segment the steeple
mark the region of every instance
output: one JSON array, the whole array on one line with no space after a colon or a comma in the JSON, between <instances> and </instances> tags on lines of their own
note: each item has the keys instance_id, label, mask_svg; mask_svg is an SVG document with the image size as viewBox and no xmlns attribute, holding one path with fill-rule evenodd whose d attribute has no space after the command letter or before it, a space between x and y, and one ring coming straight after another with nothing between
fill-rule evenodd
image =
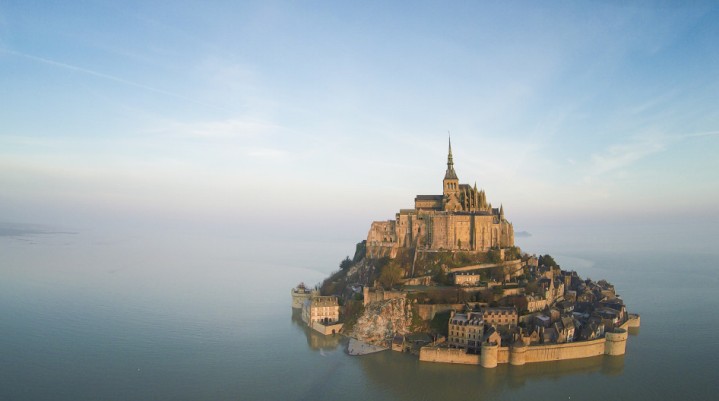
<instances>
[{"instance_id":1,"label":"steeple","mask_svg":"<svg viewBox=\"0 0 719 401\"><path fill-rule=\"evenodd\" d=\"M453 159L451 147L451 137L449 137L449 146L447 164L447 168L445 176L445 179L458 179L458 178L454 170L453 163Z\"/></svg>"},{"instance_id":2,"label":"steeple","mask_svg":"<svg viewBox=\"0 0 719 401\"><path fill-rule=\"evenodd\" d=\"M461 191L459 184L458 178L454 170L451 146L451 139L450 137L446 173L443 182L443 211L458 211L463 209Z\"/></svg>"}]
</instances>

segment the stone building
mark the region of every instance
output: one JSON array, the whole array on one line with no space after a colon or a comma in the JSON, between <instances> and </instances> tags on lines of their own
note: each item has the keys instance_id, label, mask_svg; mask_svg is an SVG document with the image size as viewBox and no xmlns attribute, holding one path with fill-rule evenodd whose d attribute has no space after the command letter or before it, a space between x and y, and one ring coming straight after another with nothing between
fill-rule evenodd
<instances>
[{"instance_id":1,"label":"stone building","mask_svg":"<svg viewBox=\"0 0 719 401\"><path fill-rule=\"evenodd\" d=\"M463 349L469 353L479 353L484 332L484 322L481 313L469 312L471 313L454 313L453 311L448 324L448 338L447 342L450 347Z\"/></svg>"},{"instance_id":2,"label":"stone building","mask_svg":"<svg viewBox=\"0 0 719 401\"><path fill-rule=\"evenodd\" d=\"M301 309L305 301L309 299L312 295L312 292L303 284L305 283L300 283L296 288L291 289L292 303L292 308L297 309Z\"/></svg>"},{"instance_id":3,"label":"stone building","mask_svg":"<svg viewBox=\"0 0 719 401\"><path fill-rule=\"evenodd\" d=\"M486 324L500 326L508 326L512 325L515 326L518 324L518 313L515 307L489 307L481 309L483 319Z\"/></svg>"},{"instance_id":4,"label":"stone building","mask_svg":"<svg viewBox=\"0 0 719 401\"><path fill-rule=\"evenodd\" d=\"M302 309L302 319L310 328L316 322L326 324L337 322L339 319L339 309L338 298L335 296L322 296L314 295L309 299L305 300Z\"/></svg>"},{"instance_id":5,"label":"stone building","mask_svg":"<svg viewBox=\"0 0 719 401\"><path fill-rule=\"evenodd\" d=\"M545 309L548 305L547 300L541 296L533 295L519 295L512 297L508 298L508 303L516 307L519 311L528 313L532 313L540 311Z\"/></svg>"},{"instance_id":6,"label":"stone building","mask_svg":"<svg viewBox=\"0 0 719 401\"><path fill-rule=\"evenodd\" d=\"M401 209L395 216L394 220L372 222L367 239L367 252L370 257L395 256L400 248L416 248L434 250L476 251L487 251L492 248L505 248L514 246L514 233L512 224L506 220L503 207L494 208L487 201L484 190L478 190L476 185L460 184L454 168L450 141L445 177L443 181L443 193L439 195L416 195L414 209Z\"/></svg>"},{"instance_id":7,"label":"stone building","mask_svg":"<svg viewBox=\"0 0 719 401\"><path fill-rule=\"evenodd\" d=\"M454 274L454 284L461 286L474 286L478 285L481 281L481 275L477 273L467 272L458 272Z\"/></svg>"}]
</instances>

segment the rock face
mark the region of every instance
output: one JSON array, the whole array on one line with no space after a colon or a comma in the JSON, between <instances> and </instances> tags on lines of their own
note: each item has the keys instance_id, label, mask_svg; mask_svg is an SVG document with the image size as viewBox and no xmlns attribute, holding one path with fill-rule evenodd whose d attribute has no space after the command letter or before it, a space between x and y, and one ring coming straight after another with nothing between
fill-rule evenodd
<instances>
[{"instance_id":1,"label":"rock face","mask_svg":"<svg viewBox=\"0 0 719 401\"><path fill-rule=\"evenodd\" d=\"M363 315L359 317L350 336L367 343L386 347L394 334L400 334L404 335L410 333L410 328L412 321L412 312L411 305L403 298L400 298L370 303L366 306Z\"/></svg>"}]
</instances>

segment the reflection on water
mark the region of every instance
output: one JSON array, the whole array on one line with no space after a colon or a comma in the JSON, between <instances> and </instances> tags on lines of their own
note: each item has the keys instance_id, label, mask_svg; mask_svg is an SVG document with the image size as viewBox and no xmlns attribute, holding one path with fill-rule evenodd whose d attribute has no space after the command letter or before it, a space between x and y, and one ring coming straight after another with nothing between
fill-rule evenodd
<instances>
[{"instance_id":1,"label":"reflection on water","mask_svg":"<svg viewBox=\"0 0 719 401\"><path fill-rule=\"evenodd\" d=\"M507 389L518 389L533 381L569 379L573 376L584 376L592 374L615 376L622 373L624 366L624 356L612 357L602 356L563 361L527 364L523 366L513 366L502 364L492 370L476 366L420 362L416 356L388 351L357 357L367 377L371 379L375 386L395 392L394 397L401 399L461 399L466 394L484 395L501 393Z\"/></svg>"},{"instance_id":2,"label":"reflection on water","mask_svg":"<svg viewBox=\"0 0 719 401\"><path fill-rule=\"evenodd\" d=\"M624 368L624 356L611 357L601 356L564 361L527 364L523 366L513 366L503 364L494 369L486 369L479 366L475 366L422 362L414 355L389 351L355 357L345 356L360 367L369 385L387 394L388 399L462 399L468 395L485 397L491 395L499 397L508 390L518 390L534 382L550 382L570 380L574 377L583 377L591 375L600 375L608 377L621 375ZM293 328L305 335L309 349L315 351L333 351L346 344L346 338L340 335L324 336L307 327L301 320L301 311L292 309L291 319Z\"/></svg>"},{"instance_id":3,"label":"reflection on water","mask_svg":"<svg viewBox=\"0 0 719 401\"><path fill-rule=\"evenodd\" d=\"M292 309L292 314L291 318L293 325L305 334L309 348L316 351L331 351L336 349L343 341L344 337L338 334L325 336L311 329L302 321L301 314L301 310L297 309Z\"/></svg>"}]
</instances>

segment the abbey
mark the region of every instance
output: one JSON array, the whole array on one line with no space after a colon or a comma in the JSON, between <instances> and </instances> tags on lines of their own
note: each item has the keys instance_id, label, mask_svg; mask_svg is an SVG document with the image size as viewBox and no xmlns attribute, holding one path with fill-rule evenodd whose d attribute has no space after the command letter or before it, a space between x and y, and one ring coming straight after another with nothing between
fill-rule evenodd
<instances>
[{"instance_id":1,"label":"abbey","mask_svg":"<svg viewBox=\"0 0 719 401\"><path fill-rule=\"evenodd\" d=\"M373 222L367 237L367 252L370 257L395 256L400 248L416 248L433 250L475 251L480 252L495 248L505 248L514 246L514 234L512 224L505 219L503 207L495 208L487 202L484 190L478 190L476 185L460 184L454 166L450 140L447 164L447 168L443 182L443 195L416 195L414 209L401 209L396 215L394 220Z\"/></svg>"}]
</instances>

